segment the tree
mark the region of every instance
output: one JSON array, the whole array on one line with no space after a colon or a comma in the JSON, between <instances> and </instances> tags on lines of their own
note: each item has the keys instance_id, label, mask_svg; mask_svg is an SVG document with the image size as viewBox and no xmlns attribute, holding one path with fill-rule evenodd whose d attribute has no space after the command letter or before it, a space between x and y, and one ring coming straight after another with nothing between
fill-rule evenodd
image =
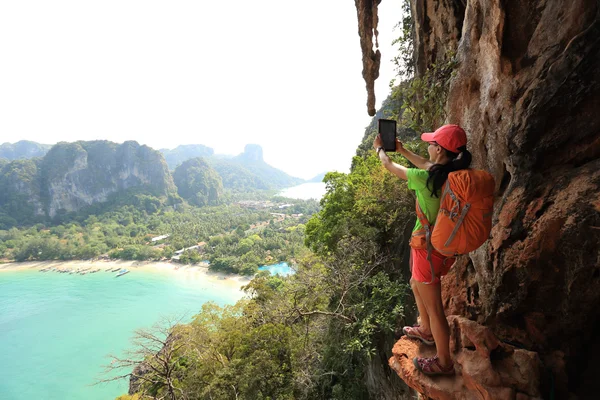
<instances>
[{"instance_id":1,"label":"tree","mask_svg":"<svg viewBox=\"0 0 600 400\"><path fill-rule=\"evenodd\" d=\"M131 389L139 393L139 399L155 398L174 400L184 400L189 398L180 382L182 366L189 364L189 344L187 327L182 325L176 325L181 321L165 318L150 329L142 329L136 330L133 339L133 349L127 352L125 357L109 356L111 360L110 364L105 367L105 374L112 375L118 375L102 379L99 383L112 381L126 378L130 378Z\"/></svg>"}]
</instances>

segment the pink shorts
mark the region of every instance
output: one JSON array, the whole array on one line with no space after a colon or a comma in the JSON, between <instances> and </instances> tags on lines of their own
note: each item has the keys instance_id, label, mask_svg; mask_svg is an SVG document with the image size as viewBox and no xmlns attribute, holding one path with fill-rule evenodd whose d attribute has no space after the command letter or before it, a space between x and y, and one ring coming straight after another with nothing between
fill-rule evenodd
<instances>
[{"instance_id":1,"label":"pink shorts","mask_svg":"<svg viewBox=\"0 0 600 400\"><path fill-rule=\"evenodd\" d=\"M431 266L427 258L427 250L423 249L415 249L411 248L411 259L410 264L412 276L412 279L422 283L429 284L439 283L441 276L446 275L455 261L455 258L446 258L437 251L433 250L432 255L432 262L434 267L435 275L433 282L431 280Z\"/></svg>"}]
</instances>

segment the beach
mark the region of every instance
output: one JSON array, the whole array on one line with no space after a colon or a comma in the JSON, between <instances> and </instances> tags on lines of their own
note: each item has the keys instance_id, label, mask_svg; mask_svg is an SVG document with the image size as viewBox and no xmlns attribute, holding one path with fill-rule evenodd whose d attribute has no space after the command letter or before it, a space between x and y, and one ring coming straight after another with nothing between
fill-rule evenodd
<instances>
[{"instance_id":1,"label":"beach","mask_svg":"<svg viewBox=\"0 0 600 400\"><path fill-rule=\"evenodd\" d=\"M211 272L205 264L186 265L161 261L140 261L118 260L71 260L67 261L53 260L48 261L11 262L0 264L0 273L4 271L31 271L55 268L60 269L74 270L91 268L92 269L100 269L99 273L107 274L109 269L121 268L128 269L131 273L122 278L132 278L136 271L150 272L160 274L177 274L185 276L186 279L195 280L202 280L232 287L241 287L248 284L252 278L237 275ZM54 270L46 273L56 273Z\"/></svg>"}]
</instances>

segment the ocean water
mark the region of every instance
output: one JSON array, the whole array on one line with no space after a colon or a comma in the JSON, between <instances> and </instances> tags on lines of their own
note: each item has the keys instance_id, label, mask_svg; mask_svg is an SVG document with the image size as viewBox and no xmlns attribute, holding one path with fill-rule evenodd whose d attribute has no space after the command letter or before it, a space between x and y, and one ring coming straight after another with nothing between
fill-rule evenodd
<instances>
[{"instance_id":1,"label":"ocean water","mask_svg":"<svg viewBox=\"0 0 600 400\"><path fill-rule=\"evenodd\" d=\"M234 303L244 295L235 285L185 271L133 271L119 278L114 278L114 273L100 272L84 276L54 273L27 271L0 271L0 399L5 400L97 400L109 400L128 391L128 380L92 386L102 376L103 366L110 363L108 354L122 355L129 346L134 329L149 328L163 316L184 317L185 323L198 312L204 302L213 301L221 305Z\"/></svg>"},{"instance_id":2,"label":"ocean water","mask_svg":"<svg viewBox=\"0 0 600 400\"><path fill-rule=\"evenodd\" d=\"M271 275L275 275L278 274L284 276L290 275L294 273L294 270L285 262L281 262L279 263L266 266L261 266L257 269L260 271L266 270L270 271Z\"/></svg>"},{"instance_id":3,"label":"ocean water","mask_svg":"<svg viewBox=\"0 0 600 400\"><path fill-rule=\"evenodd\" d=\"M326 192L326 187L325 183L321 182L309 182L282 190L279 195L290 198L301 199L305 200L312 199L320 200Z\"/></svg>"}]
</instances>

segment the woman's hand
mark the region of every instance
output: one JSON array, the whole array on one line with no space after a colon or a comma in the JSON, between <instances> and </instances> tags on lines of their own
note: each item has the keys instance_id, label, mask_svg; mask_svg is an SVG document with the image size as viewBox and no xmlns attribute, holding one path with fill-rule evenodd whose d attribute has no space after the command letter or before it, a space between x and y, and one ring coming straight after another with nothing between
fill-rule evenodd
<instances>
[{"instance_id":1,"label":"woman's hand","mask_svg":"<svg viewBox=\"0 0 600 400\"><path fill-rule=\"evenodd\" d=\"M396 139L396 152L401 154L404 149L403 144L397 137Z\"/></svg>"},{"instance_id":2,"label":"woman's hand","mask_svg":"<svg viewBox=\"0 0 600 400\"><path fill-rule=\"evenodd\" d=\"M380 134L378 134L375 138L373 143L373 147L375 150L379 147L383 147L383 141L381 138Z\"/></svg>"}]
</instances>

